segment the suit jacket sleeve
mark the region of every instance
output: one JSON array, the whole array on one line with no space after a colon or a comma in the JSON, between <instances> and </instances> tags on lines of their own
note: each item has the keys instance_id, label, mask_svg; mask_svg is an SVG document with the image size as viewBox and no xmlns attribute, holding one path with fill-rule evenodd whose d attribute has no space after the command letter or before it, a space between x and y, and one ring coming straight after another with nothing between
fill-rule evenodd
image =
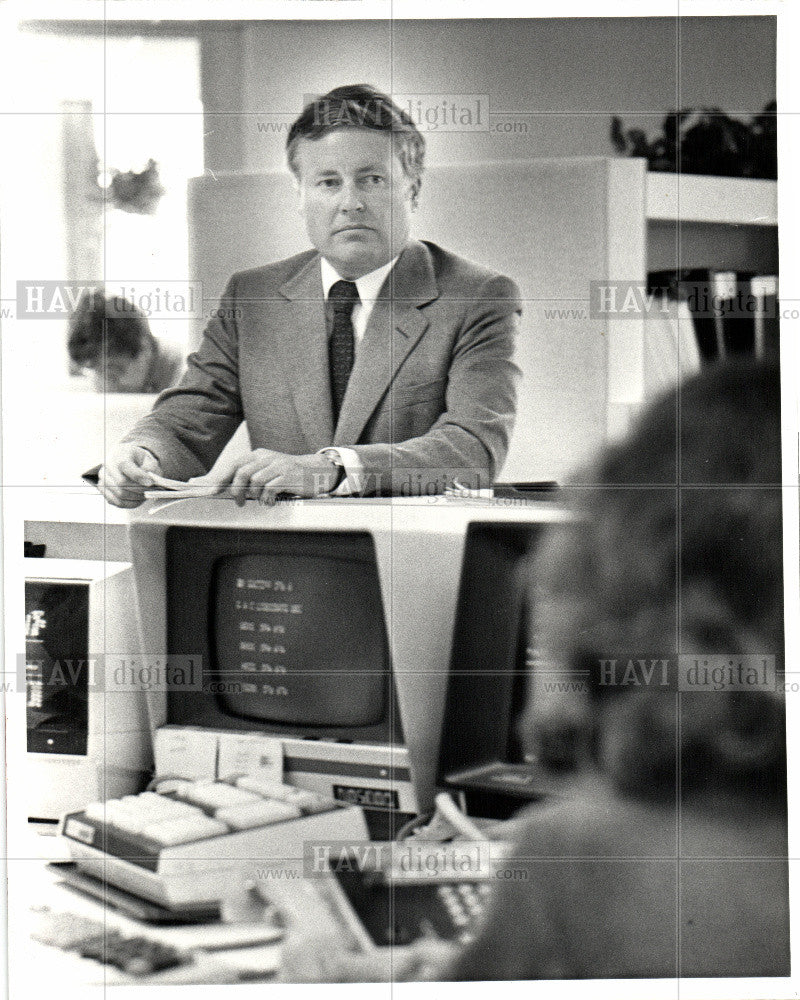
<instances>
[{"instance_id":1,"label":"suit jacket sleeve","mask_svg":"<svg viewBox=\"0 0 800 1000\"><path fill-rule=\"evenodd\" d=\"M517 386L521 374L513 359L521 305L519 289L511 279L495 274L486 279L469 303L453 349L448 375L444 411L425 434L390 444L375 443L352 446L363 466L363 493L398 494L423 494L441 491L455 480L473 489L491 486L505 459L516 412Z\"/></svg>"},{"instance_id":2,"label":"suit jacket sleeve","mask_svg":"<svg viewBox=\"0 0 800 1000\"><path fill-rule=\"evenodd\" d=\"M122 441L139 443L157 456L165 476L184 480L208 471L243 419L239 380L238 335L236 320L236 276L229 281L216 315L207 323L199 350L188 357L186 372L178 385L162 393L156 401L153 411L136 425Z\"/></svg>"}]
</instances>

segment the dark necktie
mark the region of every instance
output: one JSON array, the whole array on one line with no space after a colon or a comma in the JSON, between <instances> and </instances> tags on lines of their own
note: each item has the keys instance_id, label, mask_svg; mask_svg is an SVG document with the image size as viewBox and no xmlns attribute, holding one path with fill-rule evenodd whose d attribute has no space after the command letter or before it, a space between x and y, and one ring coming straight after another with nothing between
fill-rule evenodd
<instances>
[{"instance_id":1,"label":"dark necktie","mask_svg":"<svg viewBox=\"0 0 800 1000\"><path fill-rule=\"evenodd\" d=\"M329 346L330 375L334 422L338 420L339 415L354 361L354 331L352 321L352 312L359 299L356 283L339 279L331 286L328 297L333 309L333 323Z\"/></svg>"}]
</instances>

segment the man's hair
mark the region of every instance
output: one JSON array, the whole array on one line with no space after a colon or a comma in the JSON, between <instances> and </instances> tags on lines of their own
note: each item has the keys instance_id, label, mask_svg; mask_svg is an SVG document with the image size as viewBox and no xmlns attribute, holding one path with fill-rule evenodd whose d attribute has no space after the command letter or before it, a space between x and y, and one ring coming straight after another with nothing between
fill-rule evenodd
<instances>
[{"instance_id":1,"label":"man's hair","mask_svg":"<svg viewBox=\"0 0 800 1000\"><path fill-rule=\"evenodd\" d=\"M783 667L782 519L779 374L777 366L739 362L705 371L656 403L628 439L606 451L591 474L570 492L576 523L555 531L538 555L534 571L543 593L533 622L537 639L552 664L571 673L579 693L558 695L545 676L533 677L525 734L547 764L567 768L592 757L620 788L634 795L675 795L678 780L683 793L731 786L777 795L785 785L784 696L776 690L689 690L675 681L678 654L702 658L713 654L775 656L777 672ZM616 675L636 659L669 661L670 685L662 688L660 664L650 684L609 683L607 660L617 659Z\"/></svg>"},{"instance_id":2,"label":"man's hair","mask_svg":"<svg viewBox=\"0 0 800 1000\"><path fill-rule=\"evenodd\" d=\"M336 130L344 128L358 128L391 133L396 152L406 176L419 188L424 167L425 141L409 114L402 110L385 94L366 84L354 84L338 87L308 103L291 127L286 144L287 161L293 174L299 176L296 155L298 141L302 138L316 140Z\"/></svg>"},{"instance_id":3,"label":"man's hair","mask_svg":"<svg viewBox=\"0 0 800 1000\"><path fill-rule=\"evenodd\" d=\"M68 326L68 353L73 362L82 367L96 366L107 356L124 356L132 360L138 357L147 342L153 338L147 317L132 303L120 297L107 298L101 291L84 293L70 318Z\"/></svg>"}]
</instances>

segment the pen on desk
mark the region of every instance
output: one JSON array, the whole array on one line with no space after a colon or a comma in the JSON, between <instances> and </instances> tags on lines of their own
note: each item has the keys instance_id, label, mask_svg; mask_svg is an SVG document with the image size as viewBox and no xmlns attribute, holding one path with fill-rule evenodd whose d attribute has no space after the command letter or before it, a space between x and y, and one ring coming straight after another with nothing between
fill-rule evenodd
<instances>
[{"instance_id":1,"label":"pen on desk","mask_svg":"<svg viewBox=\"0 0 800 1000\"><path fill-rule=\"evenodd\" d=\"M102 466L98 465L80 475L84 482L95 487L99 485L99 473Z\"/></svg>"}]
</instances>

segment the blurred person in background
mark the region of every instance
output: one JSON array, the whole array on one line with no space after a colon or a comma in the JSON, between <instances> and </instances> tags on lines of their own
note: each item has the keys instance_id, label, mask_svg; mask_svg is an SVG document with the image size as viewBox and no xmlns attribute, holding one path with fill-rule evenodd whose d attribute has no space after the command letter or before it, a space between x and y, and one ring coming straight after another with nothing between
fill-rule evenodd
<instances>
[{"instance_id":1,"label":"blurred person in background","mask_svg":"<svg viewBox=\"0 0 800 1000\"><path fill-rule=\"evenodd\" d=\"M780 389L778 367L741 362L707 370L656 402L627 439L606 450L580 487L565 491L574 521L552 529L536 557L533 572L539 594L532 631L553 673L532 674L523 731L528 746L551 770L582 772L581 793L543 800L517 816L513 827L516 844L504 866L522 870L526 877L498 882L475 941L464 949L429 941L355 957L291 937L285 949L285 980L499 980L786 976L790 971L784 696L776 679L783 670L782 504L780 446ZM759 663L755 684L743 682L737 663ZM700 666L731 664L704 682ZM775 670L762 670L761 663L774 657Z\"/></svg>"},{"instance_id":2,"label":"blurred person in background","mask_svg":"<svg viewBox=\"0 0 800 1000\"><path fill-rule=\"evenodd\" d=\"M536 559L535 574L542 593L533 624L554 668L584 682L570 693L534 675L524 730L529 745L551 769L595 771L595 791L557 807L529 809L515 855L530 878L499 886L482 935L447 968L444 977L461 980L561 978L641 978L778 976L789 975L789 919L784 696L779 679L784 669L780 385L778 366L740 362L708 369L653 405L629 439L605 451L595 470L570 497L577 523L553 531Z\"/></svg>"},{"instance_id":3,"label":"blurred person in background","mask_svg":"<svg viewBox=\"0 0 800 1000\"><path fill-rule=\"evenodd\" d=\"M174 345L159 341L152 333L146 315L132 303L120 297L107 297L100 291L84 293L69 321L68 334L68 354L73 363L83 370L92 373L95 388L99 392L124 393L159 393L177 383L185 366L182 352Z\"/></svg>"}]
</instances>

